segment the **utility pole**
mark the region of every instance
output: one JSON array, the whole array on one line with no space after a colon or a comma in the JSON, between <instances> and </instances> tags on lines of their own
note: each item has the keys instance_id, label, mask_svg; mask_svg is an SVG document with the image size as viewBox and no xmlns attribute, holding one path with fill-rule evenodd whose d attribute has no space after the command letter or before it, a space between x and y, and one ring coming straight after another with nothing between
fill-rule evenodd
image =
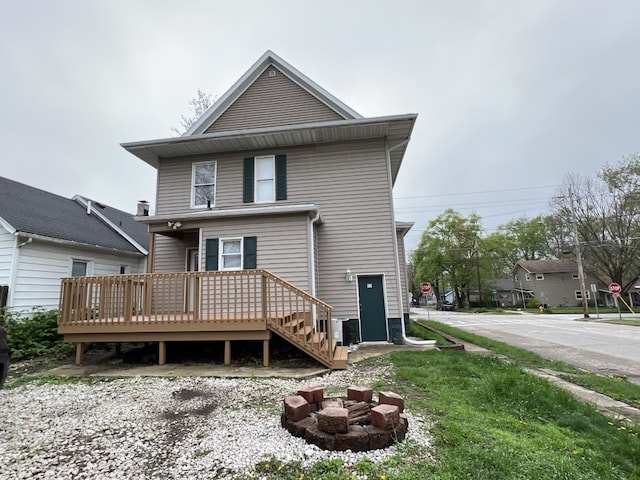
<instances>
[{"instance_id":1,"label":"utility pole","mask_svg":"<svg viewBox=\"0 0 640 480\"><path fill-rule=\"evenodd\" d=\"M584 318L590 318L589 314L584 272L583 268L580 244L578 234L577 222L575 210L573 193L570 186L568 188L572 220L573 233L574 239L579 281L582 300Z\"/></svg>"}]
</instances>

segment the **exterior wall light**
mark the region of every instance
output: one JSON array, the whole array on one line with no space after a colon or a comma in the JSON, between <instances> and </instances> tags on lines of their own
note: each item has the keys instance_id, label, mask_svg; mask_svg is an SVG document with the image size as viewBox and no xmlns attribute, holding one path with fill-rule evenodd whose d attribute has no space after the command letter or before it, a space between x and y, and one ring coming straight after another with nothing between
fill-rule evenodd
<instances>
[{"instance_id":1,"label":"exterior wall light","mask_svg":"<svg viewBox=\"0 0 640 480\"><path fill-rule=\"evenodd\" d=\"M348 267L345 274L345 280L348 282L352 282L353 280L353 275L350 269Z\"/></svg>"}]
</instances>

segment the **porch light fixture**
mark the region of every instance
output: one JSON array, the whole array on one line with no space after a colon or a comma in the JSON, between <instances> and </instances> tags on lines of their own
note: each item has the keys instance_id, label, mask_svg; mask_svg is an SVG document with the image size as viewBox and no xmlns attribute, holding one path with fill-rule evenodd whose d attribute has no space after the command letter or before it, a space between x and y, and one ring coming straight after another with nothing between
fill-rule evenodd
<instances>
[{"instance_id":1,"label":"porch light fixture","mask_svg":"<svg viewBox=\"0 0 640 480\"><path fill-rule=\"evenodd\" d=\"M345 274L345 280L348 282L352 282L353 280L353 275L350 269L348 267Z\"/></svg>"},{"instance_id":2,"label":"porch light fixture","mask_svg":"<svg viewBox=\"0 0 640 480\"><path fill-rule=\"evenodd\" d=\"M178 222L168 222L168 227L174 229L172 230L176 230L182 226L181 222L177 221Z\"/></svg>"}]
</instances>

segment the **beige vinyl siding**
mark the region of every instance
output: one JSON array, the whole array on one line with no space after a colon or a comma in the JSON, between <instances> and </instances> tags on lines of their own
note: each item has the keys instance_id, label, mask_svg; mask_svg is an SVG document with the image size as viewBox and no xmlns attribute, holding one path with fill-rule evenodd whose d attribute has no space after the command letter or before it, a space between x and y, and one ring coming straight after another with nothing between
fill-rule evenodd
<instances>
[{"instance_id":1,"label":"beige vinyl siding","mask_svg":"<svg viewBox=\"0 0 640 480\"><path fill-rule=\"evenodd\" d=\"M317 291L320 298L333 306L336 315L354 318L359 316L356 294L356 282L345 282L345 269L350 268L354 275L385 274L387 296L385 300L390 318L401 316L394 250L395 228L389 193L391 187L389 183L384 140L377 139L368 141L348 142L262 151L251 151L185 158L161 159L158 177L158 215L178 215L190 212L191 165L194 161L217 160L217 179L215 209L251 207L255 205L242 203L243 157L282 153L287 155L287 201L276 201L273 205L312 203L319 206L324 223L318 226L317 245L318 250ZM245 226L242 235L253 235L249 226L260 217L243 217L238 223ZM275 231L276 244L287 238L288 231ZM306 274L309 268L307 263L301 266ZM221 236L208 231L207 236ZM259 238L258 249L264 251ZM297 279L301 273L291 272ZM157 249L156 259L162 256ZM260 252L257 261L260 268Z\"/></svg>"},{"instance_id":2,"label":"beige vinyl siding","mask_svg":"<svg viewBox=\"0 0 640 480\"><path fill-rule=\"evenodd\" d=\"M343 120L341 116L291 80L276 68L271 66L265 70L259 78L207 129L205 133L240 130L336 120ZM269 71L276 71L276 76L269 76Z\"/></svg>"},{"instance_id":3,"label":"beige vinyl siding","mask_svg":"<svg viewBox=\"0 0 640 480\"><path fill-rule=\"evenodd\" d=\"M208 238L238 238L250 236L257 236L257 268L268 270L305 291L309 291L310 286L309 269L309 217L304 213L294 215L282 215L220 219L202 228L203 245ZM201 264L204 269L204 257Z\"/></svg>"},{"instance_id":4,"label":"beige vinyl siding","mask_svg":"<svg viewBox=\"0 0 640 480\"><path fill-rule=\"evenodd\" d=\"M183 238L177 238L169 237L158 234L155 237L153 273L159 273L182 272L186 271L187 257L187 248L198 248L198 231L194 232L186 232Z\"/></svg>"}]
</instances>

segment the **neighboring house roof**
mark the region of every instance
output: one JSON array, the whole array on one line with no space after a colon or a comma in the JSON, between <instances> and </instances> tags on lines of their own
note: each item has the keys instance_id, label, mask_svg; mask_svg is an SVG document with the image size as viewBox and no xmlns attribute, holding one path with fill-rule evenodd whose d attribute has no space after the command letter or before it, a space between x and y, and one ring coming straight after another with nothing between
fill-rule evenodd
<instances>
[{"instance_id":1,"label":"neighboring house roof","mask_svg":"<svg viewBox=\"0 0 640 480\"><path fill-rule=\"evenodd\" d=\"M85 197L76 197L69 199L0 176L0 225L10 226L10 232L50 239L128 252L145 254L148 246L148 235L146 226L140 225L133 220L133 215L93 202L90 208L91 214L87 214L87 205ZM96 213L98 208L104 211L103 215L119 228L115 229ZM136 241L131 242L127 237ZM80 199L85 200L84 205Z\"/></svg>"},{"instance_id":2,"label":"neighboring house roof","mask_svg":"<svg viewBox=\"0 0 640 480\"><path fill-rule=\"evenodd\" d=\"M418 114L408 114L368 118L364 118L331 95L285 62L272 52L268 50L192 127L183 136L136 142L122 143L123 148L155 168L159 167L159 158L212 154L226 152L258 150L345 141L372 139L385 139L388 147L393 183L396 178ZM282 125L207 133L203 133L242 95L269 65L274 65L294 82L336 113L341 119L291 125Z\"/></svg>"},{"instance_id":3,"label":"neighboring house roof","mask_svg":"<svg viewBox=\"0 0 640 480\"><path fill-rule=\"evenodd\" d=\"M513 279L494 279L487 281L495 290L500 291L511 291L515 289L515 287Z\"/></svg>"},{"instance_id":4,"label":"neighboring house roof","mask_svg":"<svg viewBox=\"0 0 640 480\"><path fill-rule=\"evenodd\" d=\"M569 259L558 259L554 260L519 260L514 267L514 271L518 265L530 273L565 273L570 272L572 273L577 271L577 264L575 260Z\"/></svg>"}]
</instances>

